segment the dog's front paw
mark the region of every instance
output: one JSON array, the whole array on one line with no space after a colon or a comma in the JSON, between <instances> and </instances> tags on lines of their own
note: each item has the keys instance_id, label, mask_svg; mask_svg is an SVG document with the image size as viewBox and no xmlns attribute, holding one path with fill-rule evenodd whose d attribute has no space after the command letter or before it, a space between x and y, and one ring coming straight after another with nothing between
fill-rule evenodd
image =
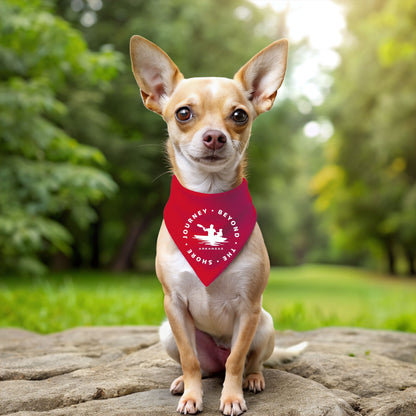
<instances>
[{"instance_id":1,"label":"dog's front paw","mask_svg":"<svg viewBox=\"0 0 416 416\"><path fill-rule=\"evenodd\" d=\"M183 414L195 414L203 410L202 397L202 392L200 393L194 391L186 390L179 401L177 412Z\"/></svg>"},{"instance_id":2,"label":"dog's front paw","mask_svg":"<svg viewBox=\"0 0 416 416\"><path fill-rule=\"evenodd\" d=\"M247 411L247 407L244 398L242 394L238 394L226 397L222 396L221 398L220 411L225 415L234 415L232 416L240 415L244 412Z\"/></svg>"},{"instance_id":3,"label":"dog's front paw","mask_svg":"<svg viewBox=\"0 0 416 416\"><path fill-rule=\"evenodd\" d=\"M244 382L243 387L245 389L247 389L252 392L255 393L263 391L265 388L265 381L263 375L260 373L252 373L247 376Z\"/></svg>"}]
</instances>

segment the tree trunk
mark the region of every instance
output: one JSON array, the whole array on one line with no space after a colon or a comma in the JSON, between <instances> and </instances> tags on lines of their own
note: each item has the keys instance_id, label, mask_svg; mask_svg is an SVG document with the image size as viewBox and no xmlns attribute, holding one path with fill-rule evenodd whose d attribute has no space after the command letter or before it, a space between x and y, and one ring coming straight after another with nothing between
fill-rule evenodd
<instances>
[{"instance_id":1,"label":"tree trunk","mask_svg":"<svg viewBox=\"0 0 416 416\"><path fill-rule=\"evenodd\" d=\"M139 240L141 236L146 230L150 224L152 219L155 214L155 210L153 212L145 216L141 221L137 220L133 220L129 225L129 229L125 238L122 245L115 256L111 262L111 270L116 271L125 271L131 269L133 266L133 257Z\"/></svg>"},{"instance_id":2,"label":"tree trunk","mask_svg":"<svg viewBox=\"0 0 416 416\"><path fill-rule=\"evenodd\" d=\"M413 251L409 248L406 248L406 256L408 263L408 269L409 275L414 276L416 276L415 260L415 256Z\"/></svg>"},{"instance_id":3,"label":"tree trunk","mask_svg":"<svg viewBox=\"0 0 416 416\"><path fill-rule=\"evenodd\" d=\"M396 261L395 254L393 248L393 244L391 240L387 240L385 245L386 249L386 253L388 262L389 272L392 275L396 275Z\"/></svg>"},{"instance_id":4,"label":"tree trunk","mask_svg":"<svg viewBox=\"0 0 416 416\"><path fill-rule=\"evenodd\" d=\"M102 222L102 218L100 210L97 206L96 208L97 219L91 226L91 232L90 236L91 240L91 248L90 267L94 269L99 269L101 265L101 255L100 257L101 249L100 240L101 234Z\"/></svg>"}]
</instances>

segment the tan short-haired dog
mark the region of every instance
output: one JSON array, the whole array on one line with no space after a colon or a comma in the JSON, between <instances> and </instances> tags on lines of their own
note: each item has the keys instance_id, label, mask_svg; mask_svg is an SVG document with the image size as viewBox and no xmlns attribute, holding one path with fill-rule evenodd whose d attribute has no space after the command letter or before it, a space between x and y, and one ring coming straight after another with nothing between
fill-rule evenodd
<instances>
[{"instance_id":1,"label":"tan short-haired dog","mask_svg":"<svg viewBox=\"0 0 416 416\"><path fill-rule=\"evenodd\" d=\"M269 259L260 229L254 219L253 228L245 244L223 271L208 285L200 281L185 255L191 253L197 262L209 264L225 262L233 255L232 248L217 260L205 260L200 255L179 250L164 219L160 231L157 244L156 271L164 291L164 304L168 321L161 326L161 339L169 355L181 363L183 375L172 383L171 393L182 394L177 410L181 413L193 414L203 410L201 374L211 374L225 368L225 378L219 408L226 415L238 415L247 410L243 394L243 387L256 393L266 387L262 371L263 362L271 356L275 346L273 321L269 313L262 309L262 294L266 286L270 270ZM260 114L271 109L286 70L288 43L285 39L274 42L257 54L236 73L233 79L209 77L185 79L173 61L156 45L140 36L132 36L130 44L133 72L146 107L162 116L168 127L167 151L178 187L192 196L227 193L244 185L245 150L248 144L253 120ZM209 246L203 250L221 250L217 246L227 240L222 228L217 230L212 223L196 224L206 235L194 235ZM235 235L240 236L232 216L218 210L225 219L234 224ZM303 344L287 352L287 356L295 356L304 348ZM206 210L202 209L194 216L203 215ZM193 219L184 225L190 227Z\"/></svg>"}]
</instances>

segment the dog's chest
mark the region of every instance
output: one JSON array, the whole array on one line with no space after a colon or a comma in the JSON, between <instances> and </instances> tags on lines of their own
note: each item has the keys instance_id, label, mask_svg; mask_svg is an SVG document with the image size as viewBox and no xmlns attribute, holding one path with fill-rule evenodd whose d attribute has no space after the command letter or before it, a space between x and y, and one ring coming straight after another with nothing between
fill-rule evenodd
<instances>
[{"instance_id":1,"label":"dog's chest","mask_svg":"<svg viewBox=\"0 0 416 416\"><path fill-rule=\"evenodd\" d=\"M241 310L247 308L247 304L243 296L245 283L241 273L239 273L239 263L237 259L207 288L203 285L190 267L186 267L187 270L182 272L177 275L177 283L180 290L180 295L185 301L197 328L214 336L221 338L230 338L234 330L235 317L239 315Z\"/></svg>"},{"instance_id":2,"label":"dog's chest","mask_svg":"<svg viewBox=\"0 0 416 416\"><path fill-rule=\"evenodd\" d=\"M164 275L163 280L168 281L171 294L185 303L192 317L197 328L229 343L233 333L236 317L249 310L251 305L248 299L248 293L256 275L255 270L259 268L259 256L253 255L247 243L238 256L216 280L207 287L199 280L195 273L182 254L176 247L171 246L171 250L158 251L158 261L162 266Z\"/></svg>"}]
</instances>

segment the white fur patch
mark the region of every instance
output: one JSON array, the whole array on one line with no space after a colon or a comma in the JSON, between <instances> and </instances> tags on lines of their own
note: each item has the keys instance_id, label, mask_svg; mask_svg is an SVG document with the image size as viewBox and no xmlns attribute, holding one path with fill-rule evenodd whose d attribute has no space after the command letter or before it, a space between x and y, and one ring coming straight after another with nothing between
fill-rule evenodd
<instances>
[{"instance_id":1,"label":"white fur patch","mask_svg":"<svg viewBox=\"0 0 416 416\"><path fill-rule=\"evenodd\" d=\"M213 79L209 86L209 89L213 97L214 95L214 97L220 92L221 88L221 84L220 86L219 83L214 80Z\"/></svg>"}]
</instances>

